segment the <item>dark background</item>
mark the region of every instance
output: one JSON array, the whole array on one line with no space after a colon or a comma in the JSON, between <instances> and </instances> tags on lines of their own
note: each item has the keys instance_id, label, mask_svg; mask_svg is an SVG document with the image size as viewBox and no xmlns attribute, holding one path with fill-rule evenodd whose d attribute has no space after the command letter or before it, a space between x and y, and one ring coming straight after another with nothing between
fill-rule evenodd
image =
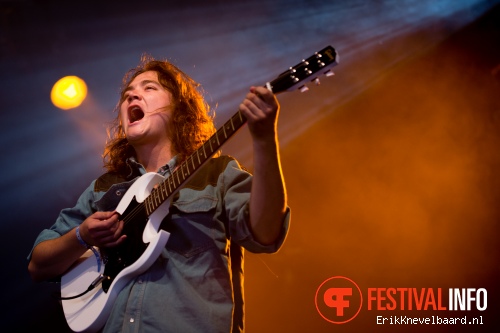
<instances>
[{"instance_id":1,"label":"dark background","mask_svg":"<svg viewBox=\"0 0 500 333\"><path fill-rule=\"evenodd\" d=\"M203 85L211 105L216 109L218 126L233 114L251 85L264 83L329 43L337 49L341 60L333 78L326 78L304 95L296 91L278 96L282 106L279 125L282 158L293 222L285 245L277 255L246 255L247 332L491 332L499 327L499 247L500 151L500 1L388 1L174 1L67 2L47 1L0 1L0 113L2 117L0 228L2 257L2 327L7 332L62 332L67 329L60 306L51 296L59 287L49 283L33 284L28 275L26 258L39 231L53 223L60 209L73 205L82 190L102 172L101 152L123 73L137 64L142 53L170 59ZM365 302L359 316L346 325L335 325L324 320L315 309L315 292L322 282L333 276L347 276L359 285L363 294L370 287L442 288L447 293L448 288L487 288L488 308L484 312L368 311ZM79 108L69 111L57 110L48 98L53 84L64 75L78 75L88 83L89 96ZM376 315L397 315L416 317L444 317L483 316L483 326L443 325L376 325ZM249 136L246 127L222 150L252 168Z\"/></svg>"}]
</instances>

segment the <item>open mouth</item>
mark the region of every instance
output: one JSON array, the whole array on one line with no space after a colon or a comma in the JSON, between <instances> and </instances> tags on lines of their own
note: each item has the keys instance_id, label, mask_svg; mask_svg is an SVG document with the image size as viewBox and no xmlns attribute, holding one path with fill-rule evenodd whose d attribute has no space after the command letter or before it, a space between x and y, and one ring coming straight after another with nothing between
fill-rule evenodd
<instances>
[{"instance_id":1,"label":"open mouth","mask_svg":"<svg viewBox=\"0 0 500 333\"><path fill-rule=\"evenodd\" d=\"M132 123L136 122L140 120L144 117L144 113L140 107L139 106L135 106L131 108L130 108L128 112L129 122Z\"/></svg>"}]
</instances>

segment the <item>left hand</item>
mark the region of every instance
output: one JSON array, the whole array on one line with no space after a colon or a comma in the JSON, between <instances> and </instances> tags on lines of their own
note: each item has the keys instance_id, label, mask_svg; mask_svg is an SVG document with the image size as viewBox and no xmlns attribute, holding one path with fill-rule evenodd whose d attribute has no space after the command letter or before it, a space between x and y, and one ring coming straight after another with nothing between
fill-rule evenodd
<instances>
[{"instance_id":1,"label":"left hand","mask_svg":"<svg viewBox=\"0 0 500 333\"><path fill-rule=\"evenodd\" d=\"M254 140L274 140L276 135L277 119L280 106L274 94L268 89L264 87L256 87L252 86L244 101L240 105L240 110L246 118L248 123L248 126Z\"/></svg>"}]
</instances>

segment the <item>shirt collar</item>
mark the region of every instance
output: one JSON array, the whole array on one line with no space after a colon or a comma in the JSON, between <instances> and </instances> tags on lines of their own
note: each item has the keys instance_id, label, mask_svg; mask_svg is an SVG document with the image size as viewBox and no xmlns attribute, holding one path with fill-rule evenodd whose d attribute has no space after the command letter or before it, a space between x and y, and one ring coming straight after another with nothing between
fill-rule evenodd
<instances>
[{"instance_id":1,"label":"shirt collar","mask_svg":"<svg viewBox=\"0 0 500 333\"><path fill-rule=\"evenodd\" d=\"M135 157L131 157L127 159L127 165L128 165L130 169L130 173L127 178L129 178L133 177L133 175L138 173L138 174L142 175L147 173L147 172L143 165L136 161ZM176 155L166 164L158 169L157 172L158 173L164 176L170 175L175 168L178 159L178 155Z\"/></svg>"}]
</instances>

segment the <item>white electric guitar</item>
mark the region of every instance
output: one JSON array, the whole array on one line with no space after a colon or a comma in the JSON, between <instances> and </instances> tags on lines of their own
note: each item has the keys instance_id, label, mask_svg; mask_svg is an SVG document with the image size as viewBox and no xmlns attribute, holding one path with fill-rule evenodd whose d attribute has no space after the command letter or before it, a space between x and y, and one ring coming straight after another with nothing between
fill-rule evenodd
<instances>
[{"instance_id":1,"label":"white electric guitar","mask_svg":"<svg viewBox=\"0 0 500 333\"><path fill-rule=\"evenodd\" d=\"M214 155L227 140L247 122L239 111L229 120L196 151L188 158L167 178L152 172L141 176L127 191L116 209L125 223L124 232L128 237L125 243L115 248L99 249L88 250L61 278L61 298L65 317L70 328L76 332L95 332L103 327L108 318L117 295L130 280L146 271L156 260L167 243L170 234L160 228L160 224L169 211L170 201L173 196L210 157ZM333 47L328 46L284 72L266 85L274 94L297 89L305 91L309 82L319 83L318 76L323 75L329 76L334 74L330 69L338 63L338 55Z\"/></svg>"}]
</instances>

